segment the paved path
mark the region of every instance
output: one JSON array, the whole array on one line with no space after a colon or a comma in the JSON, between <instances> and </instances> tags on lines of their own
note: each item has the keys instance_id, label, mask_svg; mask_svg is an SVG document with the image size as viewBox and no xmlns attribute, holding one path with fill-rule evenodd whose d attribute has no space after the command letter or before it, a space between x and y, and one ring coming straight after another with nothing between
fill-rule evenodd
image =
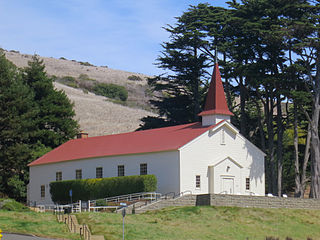
<instances>
[{"instance_id":1,"label":"paved path","mask_svg":"<svg viewBox=\"0 0 320 240\"><path fill-rule=\"evenodd\" d=\"M43 238L30 236L24 235L14 234L2 233L3 237L2 236L2 240L54 240L56 239Z\"/></svg>"}]
</instances>

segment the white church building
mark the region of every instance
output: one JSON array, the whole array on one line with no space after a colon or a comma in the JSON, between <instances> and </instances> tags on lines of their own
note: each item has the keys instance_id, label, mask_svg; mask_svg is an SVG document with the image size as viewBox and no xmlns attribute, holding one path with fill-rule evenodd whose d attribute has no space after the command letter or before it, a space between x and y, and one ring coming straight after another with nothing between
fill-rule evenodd
<instances>
[{"instance_id":1,"label":"white church building","mask_svg":"<svg viewBox=\"0 0 320 240\"><path fill-rule=\"evenodd\" d=\"M52 204L49 187L50 182L62 180L82 179L147 174L154 174L158 180L157 192L163 193L190 191L194 194L214 193L219 194L265 195L265 188L264 153L244 137L240 133L230 122L231 113L227 106L218 65L216 63L206 100L204 111L199 114L202 118L202 122L193 123L169 127L120 134L92 137L82 134L81 138L70 140L29 164L30 170L30 181L28 187L28 200L40 204Z\"/></svg>"}]
</instances>

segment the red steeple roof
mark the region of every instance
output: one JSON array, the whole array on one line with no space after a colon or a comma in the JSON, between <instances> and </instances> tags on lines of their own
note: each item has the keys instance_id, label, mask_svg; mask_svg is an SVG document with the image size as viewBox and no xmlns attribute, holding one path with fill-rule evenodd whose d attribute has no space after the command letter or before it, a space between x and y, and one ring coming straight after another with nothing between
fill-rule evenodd
<instances>
[{"instance_id":1,"label":"red steeple roof","mask_svg":"<svg viewBox=\"0 0 320 240\"><path fill-rule=\"evenodd\" d=\"M207 94L206 101L204 109L198 116L211 115L217 114L222 115L232 115L234 114L229 111L224 93L224 89L222 83L218 63L216 63L215 66L212 77L208 92Z\"/></svg>"}]
</instances>

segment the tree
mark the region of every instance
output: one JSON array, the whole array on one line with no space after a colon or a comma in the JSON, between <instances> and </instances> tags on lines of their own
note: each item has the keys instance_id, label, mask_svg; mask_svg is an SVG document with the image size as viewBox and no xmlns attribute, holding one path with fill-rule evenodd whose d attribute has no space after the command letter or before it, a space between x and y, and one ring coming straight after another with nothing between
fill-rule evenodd
<instances>
[{"instance_id":1,"label":"tree","mask_svg":"<svg viewBox=\"0 0 320 240\"><path fill-rule=\"evenodd\" d=\"M59 91L54 88L52 78L48 77L45 71L45 66L42 61L37 56L33 56L32 61L29 62L27 67L23 69L23 81L30 87L34 94L34 100L39 110L38 116L35 120L37 127L37 131L32 140L34 144L39 143L46 147L55 148L75 136L78 132L78 123L73 118L75 115L72 104L63 91Z\"/></svg>"},{"instance_id":2,"label":"tree","mask_svg":"<svg viewBox=\"0 0 320 240\"><path fill-rule=\"evenodd\" d=\"M22 81L19 73L14 65L6 59L3 53L1 53L0 58L0 178L1 178L0 182L1 191L10 197L20 200L24 199L26 195L25 185L28 180L27 175L28 170L27 166L32 156L32 146L29 139L35 134L36 126L33 121L38 113L38 109L33 101L33 93L23 81Z\"/></svg>"},{"instance_id":3,"label":"tree","mask_svg":"<svg viewBox=\"0 0 320 240\"><path fill-rule=\"evenodd\" d=\"M211 53L213 46L217 46L224 59L220 63L222 75L226 81L225 87L229 105L233 94L240 98L239 105L232 110L236 115L231 121L240 128L241 134L253 141L267 153L266 162L266 175L268 192L281 196L284 187L283 179L289 180L283 173L289 173L293 168L296 173L292 178L296 183L296 191L303 195L306 183L307 169L309 154L309 142L311 151L311 181L312 197L320 197L320 143L318 132L320 109L320 96L319 9L319 1L303 0L291 0L287 1L277 0L243 0L239 3L235 0L229 3L229 9L218 8L204 4L190 7L182 16L177 18L177 24L166 28L171 34L170 41L163 44L164 50L162 54L158 59L158 66L169 71L169 73L149 81L155 89L165 94L152 103L160 111L160 118L147 117L145 126L153 127L157 124L178 124L197 120L196 113L201 108L201 104L206 88L206 67L210 66L213 57ZM291 148L296 154L290 155L283 150ZM312 100L313 109L306 109L309 101ZM299 141L305 139L305 146L299 146ZM298 135L299 129L309 134ZM284 185L288 188L292 181ZM292 127L293 135L289 134ZM299 119L303 122L298 125ZM310 124L304 124L306 120ZM288 144L291 140L292 145Z\"/></svg>"},{"instance_id":4,"label":"tree","mask_svg":"<svg viewBox=\"0 0 320 240\"><path fill-rule=\"evenodd\" d=\"M319 1L307 1L304 7L304 13L303 18L292 27L292 36L295 40L293 47L294 51L297 55L296 63L300 64L301 68L299 72L303 83L304 83L304 91L311 96L312 104L311 114L302 104L299 104L300 108L304 113L309 123L309 130L308 132L311 136L310 154L311 156L311 186L310 197L316 198L320 198L320 149L319 128L320 106L320 50L319 35L320 29L319 20L320 8Z\"/></svg>"},{"instance_id":5,"label":"tree","mask_svg":"<svg viewBox=\"0 0 320 240\"><path fill-rule=\"evenodd\" d=\"M209 75L205 69L210 66L209 57L204 52L207 44L206 36L201 29L202 23L208 11L207 4L200 4L196 7L191 6L188 12L177 18L177 24L174 26L167 25L164 29L170 33L170 41L162 44L163 49L162 54L157 60L157 65L161 68L170 72L167 74L153 78L148 81L153 90L163 93L157 100L151 100L151 104L159 111L160 117L148 117L141 120L145 123L140 127L143 129L154 127L173 125L186 123L198 120L198 114L200 113L202 104L204 101L204 88L207 83Z\"/></svg>"},{"instance_id":6,"label":"tree","mask_svg":"<svg viewBox=\"0 0 320 240\"><path fill-rule=\"evenodd\" d=\"M0 190L2 193L18 200L25 200L26 196L26 186L29 179L27 164L54 148L75 136L78 130L78 124L73 118L75 114L72 108L73 106L68 98L63 92L55 90L51 79L45 74L43 62L39 58L35 56L26 69L19 70L1 54L0 57Z\"/></svg>"}]
</instances>

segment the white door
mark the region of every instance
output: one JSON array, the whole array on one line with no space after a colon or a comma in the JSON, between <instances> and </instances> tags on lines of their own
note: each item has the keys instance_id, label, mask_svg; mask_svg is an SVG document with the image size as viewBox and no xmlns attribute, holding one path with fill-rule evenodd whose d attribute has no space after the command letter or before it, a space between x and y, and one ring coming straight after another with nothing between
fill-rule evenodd
<instances>
[{"instance_id":1,"label":"white door","mask_svg":"<svg viewBox=\"0 0 320 240\"><path fill-rule=\"evenodd\" d=\"M222 181L222 191L220 191L224 194L233 194L234 192L234 179L232 178L223 178Z\"/></svg>"}]
</instances>

